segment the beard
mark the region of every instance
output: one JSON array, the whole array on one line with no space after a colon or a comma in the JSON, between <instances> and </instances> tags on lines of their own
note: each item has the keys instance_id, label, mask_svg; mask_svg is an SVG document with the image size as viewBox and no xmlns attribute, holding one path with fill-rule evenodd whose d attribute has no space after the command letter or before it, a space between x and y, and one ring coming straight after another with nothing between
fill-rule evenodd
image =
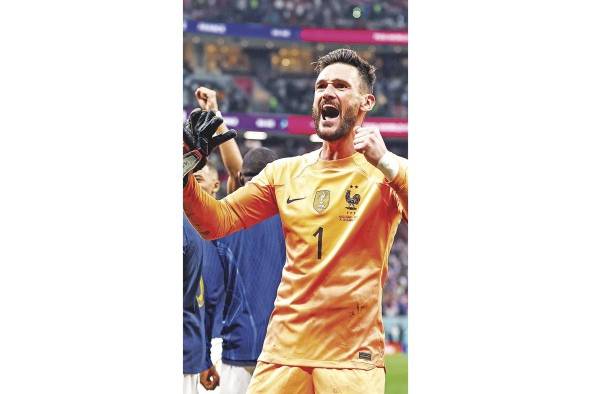
<instances>
[{"instance_id":1,"label":"beard","mask_svg":"<svg viewBox=\"0 0 591 394\"><path fill-rule=\"evenodd\" d=\"M342 112L342 117L339 126L333 134L329 133L321 132L319 126L321 118L321 114L317 108L313 106L312 112L312 116L314 120L315 132L322 140L327 141L335 141L347 135L352 129L356 121L356 117L357 109L353 107L349 107L343 114Z\"/></svg>"}]
</instances>

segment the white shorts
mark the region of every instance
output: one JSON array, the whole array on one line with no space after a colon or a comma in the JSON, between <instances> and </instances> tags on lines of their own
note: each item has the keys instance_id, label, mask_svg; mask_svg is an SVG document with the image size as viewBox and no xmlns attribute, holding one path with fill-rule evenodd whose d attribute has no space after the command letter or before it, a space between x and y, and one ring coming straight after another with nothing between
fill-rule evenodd
<instances>
[{"instance_id":1,"label":"white shorts","mask_svg":"<svg viewBox=\"0 0 591 394\"><path fill-rule=\"evenodd\" d=\"M197 386L199 383L199 375L197 374L184 374L183 390L183 394L198 394L198 391Z\"/></svg>"},{"instance_id":2,"label":"white shorts","mask_svg":"<svg viewBox=\"0 0 591 394\"><path fill-rule=\"evenodd\" d=\"M255 366L235 366L222 363L220 374L220 394L245 394L246 392L252 376L254 372Z\"/></svg>"}]
</instances>

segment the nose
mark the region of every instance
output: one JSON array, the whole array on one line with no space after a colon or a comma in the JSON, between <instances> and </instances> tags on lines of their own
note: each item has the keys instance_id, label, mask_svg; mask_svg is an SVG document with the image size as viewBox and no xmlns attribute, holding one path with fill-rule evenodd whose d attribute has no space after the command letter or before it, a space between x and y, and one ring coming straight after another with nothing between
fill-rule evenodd
<instances>
[{"instance_id":1,"label":"nose","mask_svg":"<svg viewBox=\"0 0 591 394\"><path fill-rule=\"evenodd\" d=\"M322 97L325 98L335 98L336 96L335 91L336 93L336 90L332 84L333 83L328 83L326 87L323 92Z\"/></svg>"}]
</instances>

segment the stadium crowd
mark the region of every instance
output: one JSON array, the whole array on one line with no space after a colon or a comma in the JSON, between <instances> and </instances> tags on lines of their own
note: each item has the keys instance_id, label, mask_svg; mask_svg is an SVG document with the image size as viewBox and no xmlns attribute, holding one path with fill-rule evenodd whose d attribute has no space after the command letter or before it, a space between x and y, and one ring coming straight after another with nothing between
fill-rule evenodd
<instances>
[{"instance_id":1,"label":"stadium crowd","mask_svg":"<svg viewBox=\"0 0 591 394\"><path fill-rule=\"evenodd\" d=\"M237 43L227 39L223 48L211 42L196 42L191 37L185 41L183 84L185 105L193 108L196 104L193 93L198 86L208 85L217 90L222 100L222 110L228 112L244 112L306 114L310 113L312 97L309 93L314 83L315 77L311 63L325 50L324 45L302 44L296 46L272 48L249 47L247 42ZM377 81L375 86L376 106L370 115L405 119L407 115L408 101L407 55L402 48L385 52L367 50L362 54L377 66ZM292 100L297 96L300 100Z\"/></svg>"},{"instance_id":2,"label":"stadium crowd","mask_svg":"<svg viewBox=\"0 0 591 394\"><path fill-rule=\"evenodd\" d=\"M235 23L259 23L276 26L297 26L301 27L320 26L327 28L369 29L375 30L386 29L407 29L408 0L375 1L357 0L240 0L236 1L222 0L184 0L184 12L186 17L214 22Z\"/></svg>"}]
</instances>

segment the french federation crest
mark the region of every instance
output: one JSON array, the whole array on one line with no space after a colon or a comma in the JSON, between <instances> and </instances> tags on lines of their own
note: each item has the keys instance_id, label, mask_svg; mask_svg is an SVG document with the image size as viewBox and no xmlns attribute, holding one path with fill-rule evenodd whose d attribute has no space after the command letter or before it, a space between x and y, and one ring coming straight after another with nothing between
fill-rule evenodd
<instances>
[{"instance_id":1,"label":"french federation crest","mask_svg":"<svg viewBox=\"0 0 591 394\"><path fill-rule=\"evenodd\" d=\"M330 199L330 191L328 190L318 190L315 194L313 205L314 209L319 213L320 213L325 210L328 206Z\"/></svg>"},{"instance_id":2,"label":"french federation crest","mask_svg":"<svg viewBox=\"0 0 591 394\"><path fill-rule=\"evenodd\" d=\"M361 198L359 194L356 194L352 195L358 187L357 185L351 185L349 189L347 190L345 195L345 199L348 205L344 208L354 211L357 210L357 206L359 203Z\"/></svg>"}]
</instances>

